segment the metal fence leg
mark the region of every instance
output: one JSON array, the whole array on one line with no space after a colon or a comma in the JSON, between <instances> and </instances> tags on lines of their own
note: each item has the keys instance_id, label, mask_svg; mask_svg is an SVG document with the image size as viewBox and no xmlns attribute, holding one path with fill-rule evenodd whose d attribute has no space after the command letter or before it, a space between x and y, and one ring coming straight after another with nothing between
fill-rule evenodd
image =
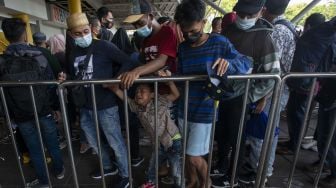
<instances>
[{"instance_id":1,"label":"metal fence leg","mask_svg":"<svg viewBox=\"0 0 336 188\"><path fill-rule=\"evenodd\" d=\"M233 164L231 177L230 184L232 188L234 187L235 178L236 174L238 161L239 157L239 153L241 142L243 131L244 124L245 120L246 107L247 105L248 95L250 84L250 80L249 78L246 82L244 98L243 100L242 115L240 119L239 129L238 134L237 140L236 149L234 157L234 164Z\"/></svg>"},{"instance_id":2,"label":"metal fence leg","mask_svg":"<svg viewBox=\"0 0 336 188\"><path fill-rule=\"evenodd\" d=\"M276 127L275 123L274 125L276 115L279 115L279 106L281 98L280 94L283 89L283 86L286 84L282 83L281 83L281 79L282 78L278 77L275 84L272 97L272 103L271 108L269 114L269 119L268 119L266 131L264 140L258 164L257 175L255 184L255 188L264 187L266 176L267 166L268 162L270 155L270 153L273 141ZM280 88L280 84L284 85L281 85L281 90Z\"/></svg>"},{"instance_id":3,"label":"metal fence leg","mask_svg":"<svg viewBox=\"0 0 336 188\"><path fill-rule=\"evenodd\" d=\"M309 118L308 116L309 114L309 110L311 106L311 102L312 102L315 89L316 83L317 78L314 78L313 81L309 95L306 110L305 112L303 124L301 128L297 144L295 150L294 158L292 166L288 180L287 188L290 188L291 184L295 171L296 164L297 162L300 149L303 137L304 137L305 131L307 126L307 122Z\"/></svg>"},{"instance_id":4,"label":"metal fence leg","mask_svg":"<svg viewBox=\"0 0 336 188\"><path fill-rule=\"evenodd\" d=\"M46 170L47 177L49 186L50 188L52 187L51 183L50 176L46 159L44 145L41 132L41 128L40 126L38 114L36 104L34 92L33 86L31 85L29 86L32 102L33 107L34 111L34 114L35 122L38 133L39 140L43 157L44 163Z\"/></svg>"},{"instance_id":5,"label":"metal fence leg","mask_svg":"<svg viewBox=\"0 0 336 188\"><path fill-rule=\"evenodd\" d=\"M97 137L98 151L98 155L100 168L102 179L103 188L106 188L106 181L104 175L104 171L102 159L102 150L101 141L99 125L97 110L96 98L95 93L95 85L93 84L91 84L91 90L93 106L93 111L94 119L96 130Z\"/></svg>"},{"instance_id":6,"label":"metal fence leg","mask_svg":"<svg viewBox=\"0 0 336 188\"><path fill-rule=\"evenodd\" d=\"M124 110L125 120L126 130L127 148L127 154L128 162L129 180L130 188L133 188L132 168L131 163L131 154L130 139L129 126L129 122L128 105L128 100L127 91L128 90L124 89Z\"/></svg>"},{"instance_id":7,"label":"metal fence leg","mask_svg":"<svg viewBox=\"0 0 336 188\"><path fill-rule=\"evenodd\" d=\"M155 106L155 112L154 116L155 120L155 168L156 166L155 175L155 183L156 187L159 187L158 174L158 170L159 166L158 161L158 146L159 148L158 139L158 128L157 128L159 123L158 120L158 82L154 82L155 102L154 100Z\"/></svg>"},{"instance_id":8,"label":"metal fence leg","mask_svg":"<svg viewBox=\"0 0 336 188\"><path fill-rule=\"evenodd\" d=\"M324 161L326 160L327 154L330 147L331 143L333 139L336 128L336 118L335 118L329 134L328 137L327 144L324 150L323 149L323 154L321 160L320 159L320 164L318 173L315 178L314 181L314 187L316 188L318 187L318 183L321 176L324 165Z\"/></svg>"},{"instance_id":9,"label":"metal fence leg","mask_svg":"<svg viewBox=\"0 0 336 188\"><path fill-rule=\"evenodd\" d=\"M74 161L74 157L71 139L71 136L69 127L68 118L67 109L65 101L64 92L65 88L63 86L59 86L58 89L60 103L61 111L63 115L63 120L64 128L66 136L67 143L68 147L69 157L73 175L74 186L77 188L79 188L79 184L76 170L76 166Z\"/></svg>"},{"instance_id":10,"label":"metal fence leg","mask_svg":"<svg viewBox=\"0 0 336 188\"><path fill-rule=\"evenodd\" d=\"M1 99L3 106L5 114L6 119L6 123L8 127L10 134L11 139L15 154L16 159L19 169L19 170L23 184L26 185L26 182L23 170L20 159L20 157L17 146L15 139L14 133L12 129L11 124L12 124L10 119L9 112L7 104L4 93L3 87L0 87L0 91Z\"/></svg>"},{"instance_id":11,"label":"metal fence leg","mask_svg":"<svg viewBox=\"0 0 336 188\"><path fill-rule=\"evenodd\" d=\"M185 186L185 170L186 154L187 140L187 136L188 116L188 105L189 87L189 81L186 81L185 84L184 107L184 111L183 128L183 144L182 161L181 179L181 182L182 188L186 187Z\"/></svg>"},{"instance_id":12,"label":"metal fence leg","mask_svg":"<svg viewBox=\"0 0 336 188\"><path fill-rule=\"evenodd\" d=\"M219 101L214 101L214 112L212 126L210 138L210 146L208 158L208 165L207 174L206 183L206 187L209 187L210 171L211 171L212 159L213 147L215 132L217 116L217 112L219 103Z\"/></svg>"}]
</instances>

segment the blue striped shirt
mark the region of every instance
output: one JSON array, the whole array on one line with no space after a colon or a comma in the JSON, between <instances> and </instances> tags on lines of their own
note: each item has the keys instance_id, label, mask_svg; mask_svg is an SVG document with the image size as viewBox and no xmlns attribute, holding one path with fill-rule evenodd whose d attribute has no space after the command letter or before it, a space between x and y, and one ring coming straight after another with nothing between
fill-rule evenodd
<instances>
[{"instance_id":1,"label":"blue striped shirt","mask_svg":"<svg viewBox=\"0 0 336 188\"><path fill-rule=\"evenodd\" d=\"M223 58L229 62L228 70L226 74L246 74L251 69L252 65L251 61L245 56L236 51L228 39L223 36L215 34L211 34L206 42L200 46L196 47L192 47L186 42L184 42L179 45L178 56L178 70L181 75L214 75L216 71L211 68L214 62L219 58ZM211 123L214 113L214 102L204 90L205 81L199 81L195 82L190 82L188 108L188 121L196 123ZM181 99L179 104L178 117L183 119L184 103L185 99Z\"/></svg>"}]
</instances>

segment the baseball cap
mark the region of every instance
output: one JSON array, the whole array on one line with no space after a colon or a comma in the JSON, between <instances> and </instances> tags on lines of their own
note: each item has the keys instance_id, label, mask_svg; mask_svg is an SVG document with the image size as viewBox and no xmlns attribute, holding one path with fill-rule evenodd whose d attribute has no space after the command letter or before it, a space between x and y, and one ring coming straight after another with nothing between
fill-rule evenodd
<instances>
[{"instance_id":1,"label":"baseball cap","mask_svg":"<svg viewBox=\"0 0 336 188\"><path fill-rule=\"evenodd\" d=\"M126 18L123 22L125 23L129 23L131 24L136 22L143 17L143 15L147 14L152 13L152 8L150 3L146 0L133 0L136 2L133 6L132 10L132 14Z\"/></svg>"},{"instance_id":2,"label":"baseball cap","mask_svg":"<svg viewBox=\"0 0 336 188\"><path fill-rule=\"evenodd\" d=\"M233 9L234 11L239 12L250 14L254 14L261 10L265 3L265 0L238 0L237 4L235 5Z\"/></svg>"},{"instance_id":3,"label":"baseball cap","mask_svg":"<svg viewBox=\"0 0 336 188\"><path fill-rule=\"evenodd\" d=\"M36 42L41 42L46 41L46 35L44 33L40 32L37 32L33 34L33 41Z\"/></svg>"}]
</instances>

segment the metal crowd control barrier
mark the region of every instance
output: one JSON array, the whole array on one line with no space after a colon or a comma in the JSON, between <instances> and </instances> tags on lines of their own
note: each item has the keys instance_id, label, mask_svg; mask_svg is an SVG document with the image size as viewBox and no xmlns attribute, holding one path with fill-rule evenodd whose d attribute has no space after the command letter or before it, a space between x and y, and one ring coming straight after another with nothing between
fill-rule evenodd
<instances>
[{"instance_id":1,"label":"metal crowd control barrier","mask_svg":"<svg viewBox=\"0 0 336 188\"><path fill-rule=\"evenodd\" d=\"M33 86L42 85L53 85L56 87L59 83L55 81L45 81L43 82L26 82L22 83L18 82L0 82L0 92L1 100L3 107L5 115L6 121L11 137L12 142L14 149L15 155L17 162L21 178L24 185L26 185L26 181L23 170L22 165L20 161L20 157L15 139L13 130L11 126L12 126L12 121L9 114L10 114L8 108L4 92L4 87L16 87L20 86L24 87L28 87L30 91L30 94L34 111L34 115L35 123L37 128L39 141L41 144L41 150L44 154L45 153L45 149L42 138L40 125L38 117L37 109L35 100L34 90ZM47 171L47 177L49 186L52 187L48 170ZM43 159L45 168L48 169L45 155L43 155Z\"/></svg>"},{"instance_id":2,"label":"metal crowd control barrier","mask_svg":"<svg viewBox=\"0 0 336 188\"><path fill-rule=\"evenodd\" d=\"M336 73L326 73L322 74L290 74L285 76L282 80L278 75L270 74L244 75L240 75L228 76L228 79L241 80L246 80L246 84L243 105L243 114L240 120L239 131L234 159L233 170L231 176L231 187L233 187L236 174L239 151L242 137L246 107L251 80L271 79L274 80L274 84L271 107L266 131L259 162L255 187L264 187L266 175L266 166L270 153L270 148L272 143L275 130L275 124L273 123L278 112L281 92L287 79L292 78L314 78L314 86L317 78L336 78ZM7 124L10 131L12 141L21 177L25 185L26 181L20 161L18 150L15 143L14 134L11 127L11 122L4 93L4 87L13 86L24 86L29 87L34 109L35 122L38 130L39 140L42 144L40 148L44 151L43 143L36 108L34 92L33 86L40 85L58 85L58 90L61 109L63 116L63 120L68 146L70 161L74 183L74 187L79 187L78 177L74 160L74 155L72 147L69 125L68 121L66 104L64 95L66 87L77 85L90 85L91 89L93 105L94 119L97 132L97 140L101 173L103 173L103 167L101 155L101 146L96 104L95 85L115 83L119 83L121 80L92 80L90 81L67 81L61 84L54 81L37 82L15 83L8 83L0 82L0 95L4 108ZM185 93L184 94L185 99L184 108L183 136L182 171L182 182L184 182L186 149L187 135L188 105L189 88L190 82L204 80L206 76L182 76L184 77L146 78L142 78L135 81L137 83L153 83L155 94L155 123L158 124L158 83L170 81L179 82L184 82ZM127 104L127 91L124 89L124 101L126 126L127 152L130 187L133 187L133 181L131 165L129 127ZM299 143L296 149L292 168L288 183L288 188L290 186L298 157L299 149L308 117L307 112L305 113L304 124L300 133ZM215 125L216 116L214 119L211 134L211 142L208 160L208 178L210 173L212 158L213 142L215 130ZM155 151L156 157L155 161L156 167L158 167L158 150L159 143L157 134L157 130L155 130L156 135L155 140ZM322 169L322 163L319 171L314 182L316 188ZM327 148L329 148L333 135L331 134L327 143ZM322 157L322 161L326 159L327 150L325 150ZM156 169L156 184L158 187L158 168ZM107 186L103 175L102 180L103 187ZM311 102L313 94L313 89L309 97L309 103ZM50 179L49 172L47 172L50 187L52 186ZM46 159L44 155L44 166L47 167ZM334 132L336 123L335 123L332 130Z\"/></svg>"},{"instance_id":3,"label":"metal crowd control barrier","mask_svg":"<svg viewBox=\"0 0 336 188\"><path fill-rule=\"evenodd\" d=\"M312 102L316 84L317 78L336 78L336 73L291 73L284 76L281 83L281 90L282 92L288 79L309 78L313 80L308 97L307 105L304 116L303 123L300 130L299 136L296 147L294 153L294 157L290 173L288 178L287 187L290 188L293 178L295 172L295 168L298 160L301 144L305 134L305 131L307 127L307 123L309 119L309 111ZM321 156L319 170L315 178L314 183L315 188L318 186L318 182L322 173L324 161L326 160L327 153L331 144L335 130L336 124L336 120L332 125L327 141L326 148L324 148L322 158ZM256 187L263 186L266 178L266 165L262 171L262 173L257 175ZM267 148L268 149L262 148L266 150L266 151L263 150L267 155L264 162L265 164L269 160L270 150L273 139L273 137L269 137L268 140L269 140ZM277 109L279 109L280 99L277 102ZM274 134L275 126L272 126L272 134ZM281 94L280 97L281 99ZM261 166L262 169L262 165Z\"/></svg>"}]
</instances>

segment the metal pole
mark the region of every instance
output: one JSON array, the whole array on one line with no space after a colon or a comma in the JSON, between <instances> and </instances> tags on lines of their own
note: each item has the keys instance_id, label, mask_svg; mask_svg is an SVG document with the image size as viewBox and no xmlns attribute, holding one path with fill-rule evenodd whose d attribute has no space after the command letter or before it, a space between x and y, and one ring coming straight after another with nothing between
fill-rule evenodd
<instances>
[{"instance_id":1,"label":"metal pole","mask_svg":"<svg viewBox=\"0 0 336 188\"><path fill-rule=\"evenodd\" d=\"M316 82L317 78L314 78L313 81L309 95L306 109L304 117L303 124L301 128L297 144L295 149L295 153L293 162L289 177L288 179L287 188L290 188L291 184L295 171L295 167L297 162L300 149L301 143L302 143L302 139L304 136L307 124L309 117L308 118L309 112L310 107L311 109L311 104L315 90Z\"/></svg>"},{"instance_id":2,"label":"metal pole","mask_svg":"<svg viewBox=\"0 0 336 188\"><path fill-rule=\"evenodd\" d=\"M255 184L255 188L264 187L264 184L266 176L266 169L268 161L271 153L270 153L274 137L276 126L274 123L275 119L276 119L276 115L278 115L280 101L281 97L280 92L282 91L285 84L281 85L281 89L280 90L281 78L277 77L275 81L276 81L273 92L272 99L272 105L269 114L265 136L258 164L257 175Z\"/></svg>"},{"instance_id":3,"label":"metal pole","mask_svg":"<svg viewBox=\"0 0 336 188\"><path fill-rule=\"evenodd\" d=\"M125 121L126 129L127 147L127 151L128 165L130 188L134 187L133 186L132 170L131 163L131 154L130 149L131 151L130 142L129 124L128 103L128 98L127 91L128 90L124 89L124 109Z\"/></svg>"},{"instance_id":4,"label":"metal pole","mask_svg":"<svg viewBox=\"0 0 336 188\"><path fill-rule=\"evenodd\" d=\"M246 109L248 97L249 90L250 84L250 79L247 79L245 88L245 92L243 101L242 114L240 120L238 135L237 140L236 148L234 158L234 162L233 164L231 177L230 184L231 188L235 187L234 186L234 183L237 167L239 157L239 153L241 142L243 131L244 126Z\"/></svg>"},{"instance_id":5,"label":"metal pole","mask_svg":"<svg viewBox=\"0 0 336 188\"><path fill-rule=\"evenodd\" d=\"M98 149L98 154L100 169L102 178L103 188L106 188L106 183L104 173L104 171L102 159L102 152L101 141L99 125L98 117L97 112L97 107L95 93L95 85L93 84L91 84L92 103L93 107L93 111L94 119L96 130L97 139Z\"/></svg>"},{"instance_id":6,"label":"metal pole","mask_svg":"<svg viewBox=\"0 0 336 188\"><path fill-rule=\"evenodd\" d=\"M155 112L154 116L155 120L155 168L156 166L155 175L155 183L156 187L159 187L158 174L158 166L159 168L158 159L158 149L159 145L158 140L158 128L157 128L159 123L158 120L158 83L157 81L155 82L154 83L155 101L154 100L155 106Z\"/></svg>"},{"instance_id":7,"label":"metal pole","mask_svg":"<svg viewBox=\"0 0 336 188\"><path fill-rule=\"evenodd\" d=\"M38 134L41 150L43 156L43 160L45 167L47 177L49 186L50 188L52 187L51 183L50 176L48 169L48 167L46 159L44 146L42 137L41 133L41 129L39 121L39 119L37 111L36 103L34 93L33 86L31 85L29 86L32 102L34 112L35 122Z\"/></svg>"},{"instance_id":8,"label":"metal pole","mask_svg":"<svg viewBox=\"0 0 336 188\"><path fill-rule=\"evenodd\" d=\"M183 156L182 163L181 182L182 188L186 187L185 186L185 162L187 142L187 132L188 120L187 122L188 116L188 105L189 87L189 81L186 81L185 84L184 107L184 113L183 130L183 149L182 158Z\"/></svg>"},{"instance_id":9,"label":"metal pole","mask_svg":"<svg viewBox=\"0 0 336 188\"><path fill-rule=\"evenodd\" d=\"M15 139L15 138L11 125L12 125L11 122L9 114L8 106L7 105L4 92L3 87L0 87L1 100L3 105L4 110L7 123L6 123L8 127L10 134L11 139L13 147L14 147L15 155L19 169L20 174L23 182L24 186L26 185L26 181L24 175L23 169L21 164L20 157L17 146Z\"/></svg>"},{"instance_id":10,"label":"metal pole","mask_svg":"<svg viewBox=\"0 0 336 188\"><path fill-rule=\"evenodd\" d=\"M208 165L207 172L206 183L206 187L209 187L209 182L211 167L212 162L212 158L213 146L215 133L215 129L217 117L217 113L219 102L220 101L214 101L214 112L212 126L210 140L210 148L208 158Z\"/></svg>"},{"instance_id":11,"label":"metal pole","mask_svg":"<svg viewBox=\"0 0 336 188\"><path fill-rule=\"evenodd\" d=\"M69 155L70 161L71 166L73 175L74 184L76 188L79 188L78 176L77 175L76 168L73 151L71 140L71 136L69 127L67 110L65 100L64 93L64 89L66 89L62 86L59 86L58 88L59 96L61 111L63 115L63 120L64 128L66 136L68 148Z\"/></svg>"},{"instance_id":12,"label":"metal pole","mask_svg":"<svg viewBox=\"0 0 336 188\"><path fill-rule=\"evenodd\" d=\"M322 0L314 0L309 4L291 20L292 23L296 23L301 20L304 15L308 12L320 2Z\"/></svg>"},{"instance_id":13,"label":"metal pole","mask_svg":"<svg viewBox=\"0 0 336 188\"><path fill-rule=\"evenodd\" d=\"M324 164L325 159L326 161L327 154L329 149L334 136L335 131L336 127L336 118L334 118L334 122L333 123L330 131L328 136L327 145L326 144L324 151L323 149L323 154L321 159L320 160L320 164L318 173L315 178L314 183L314 187L317 188L320 177L321 176ZM335 114L334 112L333 114Z\"/></svg>"},{"instance_id":14,"label":"metal pole","mask_svg":"<svg viewBox=\"0 0 336 188\"><path fill-rule=\"evenodd\" d=\"M203 1L217 11L224 15L227 13L220 7L211 1L209 0L203 0Z\"/></svg>"}]
</instances>

